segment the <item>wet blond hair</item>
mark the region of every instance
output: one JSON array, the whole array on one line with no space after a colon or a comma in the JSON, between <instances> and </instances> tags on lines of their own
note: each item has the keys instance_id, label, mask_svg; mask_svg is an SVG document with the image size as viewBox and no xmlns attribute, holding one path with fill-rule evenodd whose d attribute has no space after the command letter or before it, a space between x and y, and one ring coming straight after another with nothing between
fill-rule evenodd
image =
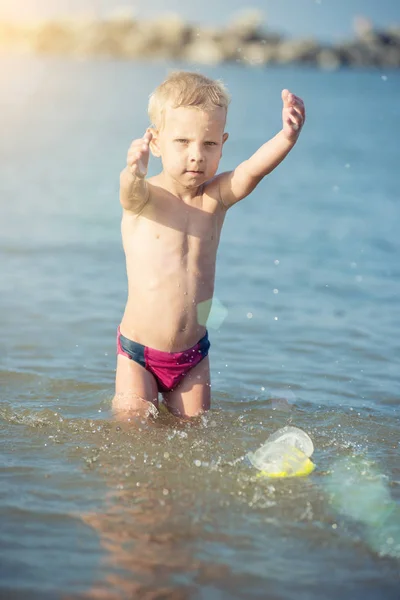
<instances>
[{"instance_id":1,"label":"wet blond hair","mask_svg":"<svg viewBox=\"0 0 400 600\"><path fill-rule=\"evenodd\" d=\"M174 108L183 107L194 107L205 111L220 107L224 109L226 113L230 102L230 96L225 86L221 81L211 79L203 75L194 72L180 71L176 71L169 74L165 81L158 86L150 96L148 108L148 112L151 124L158 130L161 129L164 123L165 111L167 104Z\"/></svg>"}]
</instances>

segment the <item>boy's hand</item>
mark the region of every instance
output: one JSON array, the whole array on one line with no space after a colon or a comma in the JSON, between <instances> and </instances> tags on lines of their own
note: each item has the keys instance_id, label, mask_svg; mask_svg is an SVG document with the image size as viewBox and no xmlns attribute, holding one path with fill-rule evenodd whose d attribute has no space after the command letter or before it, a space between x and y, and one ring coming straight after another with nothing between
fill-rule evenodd
<instances>
[{"instance_id":1,"label":"boy's hand","mask_svg":"<svg viewBox=\"0 0 400 600\"><path fill-rule=\"evenodd\" d=\"M302 99L291 93L286 89L282 91L283 111L282 110L283 127L283 132L287 139L292 142L296 141L300 133L302 127L305 121L305 107Z\"/></svg>"},{"instance_id":2,"label":"boy's hand","mask_svg":"<svg viewBox=\"0 0 400 600\"><path fill-rule=\"evenodd\" d=\"M127 166L130 173L134 176L140 178L144 178L147 174L150 150L149 149L149 145L152 138L152 134L150 130L147 130L143 137L133 141L129 149L127 157Z\"/></svg>"}]
</instances>

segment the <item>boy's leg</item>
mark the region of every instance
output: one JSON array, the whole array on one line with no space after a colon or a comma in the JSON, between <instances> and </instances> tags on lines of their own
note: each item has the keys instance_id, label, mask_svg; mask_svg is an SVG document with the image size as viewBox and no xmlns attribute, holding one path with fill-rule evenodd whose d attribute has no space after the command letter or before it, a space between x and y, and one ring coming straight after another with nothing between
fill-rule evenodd
<instances>
[{"instance_id":1,"label":"boy's leg","mask_svg":"<svg viewBox=\"0 0 400 600\"><path fill-rule=\"evenodd\" d=\"M112 405L115 413L118 418L128 418L133 415L144 416L154 413L154 407L158 409L158 390L156 380L152 374L139 364L123 355L117 355L116 383L115 394Z\"/></svg>"},{"instance_id":2,"label":"boy's leg","mask_svg":"<svg viewBox=\"0 0 400 600\"><path fill-rule=\"evenodd\" d=\"M209 357L207 356L191 370L173 391L163 393L164 402L168 410L177 417L194 417L210 409L211 401L211 389L210 376Z\"/></svg>"}]
</instances>

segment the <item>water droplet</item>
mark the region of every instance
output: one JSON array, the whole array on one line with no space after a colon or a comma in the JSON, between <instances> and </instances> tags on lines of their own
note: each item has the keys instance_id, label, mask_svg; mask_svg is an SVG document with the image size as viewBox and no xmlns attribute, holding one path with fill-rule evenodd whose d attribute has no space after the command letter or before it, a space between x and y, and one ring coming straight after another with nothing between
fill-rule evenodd
<instances>
[{"instance_id":1,"label":"water droplet","mask_svg":"<svg viewBox=\"0 0 400 600\"><path fill-rule=\"evenodd\" d=\"M197 460L194 461L194 463L196 467L200 467L201 465L201 461L197 459Z\"/></svg>"},{"instance_id":2,"label":"water droplet","mask_svg":"<svg viewBox=\"0 0 400 600\"><path fill-rule=\"evenodd\" d=\"M274 264L277 265L281 262L277 259L275 261L274 259Z\"/></svg>"},{"instance_id":3,"label":"water droplet","mask_svg":"<svg viewBox=\"0 0 400 600\"><path fill-rule=\"evenodd\" d=\"M169 490L165 488L163 490L163 495L165 496L169 494Z\"/></svg>"},{"instance_id":4,"label":"water droplet","mask_svg":"<svg viewBox=\"0 0 400 600\"><path fill-rule=\"evenodd\" d=\"M277 315L276 317L275 315L274 320L276 320L277 322L278 318Z\"/></svg>"},{"instance_id":5,"label":"water droplet","mask_svg":"<svg viewBox=\"0 0 400 600\"><path fill-rule=\"evenodd\" d=\"M247 313L247 318L250 319L253 317L253 314L250 312Z\"/></svg>"},{"instance_id":6,"label":"water droplet","mask_svg":"<svg viewBox=\"0 0 400 600\"><path fill-rule=\"evenodd\" d=\"M382 74L381 79L386 82L388 78L386 75L383 75Z\"/></svg>"},{"instance_id":7,"label":"water droplet","mask_svg":"<svg viewBox=\"0 0 400 600\"><path fill-rule=\"evenodd\" d=\"M275 288L273 291L274 294L278 294L279 292L279 290Z\"/></svg>"}]
</instances>

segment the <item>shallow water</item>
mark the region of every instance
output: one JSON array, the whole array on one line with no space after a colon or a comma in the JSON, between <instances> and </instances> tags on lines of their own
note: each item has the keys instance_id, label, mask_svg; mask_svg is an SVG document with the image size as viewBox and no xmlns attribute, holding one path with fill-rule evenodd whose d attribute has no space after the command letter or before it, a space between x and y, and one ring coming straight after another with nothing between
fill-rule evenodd
<instances>
[{"instance_id":1,"label":"shallow water","mask_svg":"<svg viewBox=\"0 0 400 600\"><path fill-rule=\"evenodd\" d=\"M398 598L399 582L399 353L400 321L399 216L397 169L399 108L394 101L400 87L399 73L359 72L324 73L289 69L247 70L232 66L205 71L226 81L233 96L222 169L231 168L278 130L280 114L280 90L285 86L305 97L309 118L300 143L283 165L228 215L220 246L216 292L219 308L210 322L213 399L212 412L192 423L179 423L166 413L140 427L123 427L112 421L110 409L115 365L115 333L125 302L126 284L119 232L118 176L129 142L146 128L146 97L164 75L167 66L106 61L90 62L2 57L0 61L0 157L1 246L0 357L1 498L0 503L0 596L8 598L208 598L277 598ZM316 470L309 478L272 481L261 478L243 457L266 440L269 434L287 423L304 429L314 441ZM371 499L356 510L359 488ZM374 522L375 500L388 506Z\"/></svg>"}]
</instances>

